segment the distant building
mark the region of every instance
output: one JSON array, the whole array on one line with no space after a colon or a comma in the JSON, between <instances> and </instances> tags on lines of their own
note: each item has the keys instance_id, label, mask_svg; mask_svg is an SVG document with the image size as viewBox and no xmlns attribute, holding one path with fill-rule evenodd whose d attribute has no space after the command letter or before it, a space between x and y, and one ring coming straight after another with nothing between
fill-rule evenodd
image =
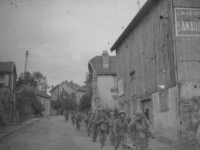
<instances>
[{"instance_id":1,"label":"distant building","mask_svg":"<svg viewBox=\"0 0 200 150\"><path fill-rule=\"evenodd\" d=\"M60 94L63 90L67 92L69 94L75 93L76 95L76 100L77 104L79 104L81 97L85 94L87 90L79 85L73 82L74 81L69 82L65 81L60 84L54 87L52 87L51 91L50 89L51 96L53 101L61 99L60 98L59 96Z\"/></svg>"},{"instance_id":2,"label":"distant building","mask_svg":"<svg viewBox=\"0 0 200 150\"><path fill-rule=\"evenodd\" d=\"M120 109L124 109L129 116L133 116L138 109L142 110L150 121L154 130L155 137L164 137L174 141L187 136L192 132L196 132L196 120L199 120L200 116L200 51L199 53L200 44L199 40L200 34L200 24L199 20L200 16L200 0L192 0L188 1L184 0L148 0L133 19L111 48L111 51L116 51L117 63L117 77L118 83L119 105Z\"/></svg>"},{"instance_id":3,"label":"distant building","mask_svg":"<svg viewBox=\"0 0 200 150\"><path fill-rule=\"evenodd\" d=\"M92 109L97 109L95 108L103 107L104 109L109 108L116 108L118 107L117 94L117 82L116 63L116 57L114 56L108 56L110 55L106 52L108 51L104 51L102 55L103 56L97 56L91 59L88 64L88 67L90 75L92 75L93 85L93 92L92 105Z\"/></svg>"},{"instance_id":4,"label":"distant building","mask_svg":"<svg viewBox=\"0 0 200 150\"><path fill-rule=\"evenodd\" d=\"M7 124L7 125L15 122L16 112L16 107L15 94L16 84L17 74L15 64L14 62L0 62L0 125L3 124Z\"/></svg>"},{"instance_id":5,"label":"distant building","mask_svg":"<svg viewBox=\"0 0 200 150\"><path fill-rule=\"evenodd\" d=\"M51 105L50 100L51 98L48 94L41 90L35 89L34 89L37 96L37 97L43 106L44 106L45 110L42 112L44 116L46 115L50 115L51 113Z\"/></svg>"}]
</instances>

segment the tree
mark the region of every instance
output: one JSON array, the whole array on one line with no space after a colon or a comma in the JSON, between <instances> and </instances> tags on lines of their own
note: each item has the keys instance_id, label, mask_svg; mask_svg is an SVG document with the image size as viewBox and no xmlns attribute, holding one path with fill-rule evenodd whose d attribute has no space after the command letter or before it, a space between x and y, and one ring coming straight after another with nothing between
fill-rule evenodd
<instances>
[{"instance_id":1,"label":"tree","mask_svg":"<svg viewBox=\"0 0 200 150\"><path fill-rule=\"evenodd\" d=\"M16 99L17 102L15 103L17 104L16 107L20 114L20 116L27 116L31 114L32 113L34 113L36 115L41 114L41 112L45 110L44 106L42 105L33 91L27 89L23 89L23 90L18 93L17 92Z\"/></svg>"},{"instance_id":2,"label":"tree","mask_svg":"<svg viewBox=\"0 0 200 150\"><path fill-rule=\"evenodd\" d=\"M79 107L79 111L88 111L91 107L91 99L92 99L90 94L85 94L85 96L84 94L80 100Z\"/></svg>"},{"instance_id":3,"label":"tree","mask_svg":"<svg viewBox=\"0 0 200 150\"><path fill-rule=\"evenodd\" d=\"M35 80L37 83L37 84L38 87L36 88L41 89L49 88L48 83L46 76L45 76L41 73L38 71L37 72L33 72L32 75L32 76Z\"/></svg>"},{"instance_id":4,"label":"tree","mask_svg":"<svg viewBox=\"0 0 200 150\"><path fill-rule=\"evenodd\" d=\"M47 79L43 74L39 72L35 72L31 73L30 72L26 72L24 76L24 73L21 73L19 79L17 83L17 87L18 87L23 84L28 85L29 83L30 87L36 88L42 90L40 89L44 89L49 88Z\"/></svg>"},{"instance_id":5,"label":"tree","mask_svg":"<svg viewBox=\"0 0 200 150\"><path fill-rule=\"evenodd\" d=\"M51 107L55 110L59 111L60 110L62 106L61 101L58 100L54 101L51 100Z\"/></svg>"},{"instance_id":6,"label":"tree","mask_svg":"<svg viewBox=\"0 0 200 150\"><path fill-rule=\"evenodd\" d=\"M92 78L93 78L92 74L87 74L86 77L85 86L84 86L87 90L86 94L84 94L80 100L79 107L78 106L79 110L80 111L87 111L91 108L91 104L93 93Z\"/></svg>"},{"instance_id":7,"label":"tree","mask_svg":"<svg viewBox=\"0 0 200 150\"><path fill-rule=\"evenodd\" d=\"M21 86L23 84L28 85L29 83L30 87L37 88L38 86L38 84L36 80L35 80L30 72L26 72L25 76L24 73L21 73L19 77L19 79L16 84L17 87Z\"/></svg>"}]
</instances>

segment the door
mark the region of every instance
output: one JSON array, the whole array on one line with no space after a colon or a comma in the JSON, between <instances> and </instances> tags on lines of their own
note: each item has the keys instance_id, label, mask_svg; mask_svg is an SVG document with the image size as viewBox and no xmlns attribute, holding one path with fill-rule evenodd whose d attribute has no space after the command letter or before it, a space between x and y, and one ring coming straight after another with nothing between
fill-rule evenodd
<instances>
[{"instance_id":1,"label":"door","mask_svg":"<svg viewBox=\"0 0 200 150\"><path fill-rule=\"evenodd\" d=\"M153 127L153 110L152 105L153 107L152 102L152 100L151 99L147 99L147 100L142 101L142 110L144 114L151 124Z\"/></svg>"}]
</instances>

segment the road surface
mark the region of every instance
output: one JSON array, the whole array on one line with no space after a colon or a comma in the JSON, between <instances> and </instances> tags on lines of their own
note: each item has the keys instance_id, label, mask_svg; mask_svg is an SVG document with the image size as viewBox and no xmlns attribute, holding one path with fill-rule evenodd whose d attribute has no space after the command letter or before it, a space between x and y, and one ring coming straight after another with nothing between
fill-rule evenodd
<instances>
[{"instance_id":1,"label":"road surface","mask_svg":"<svg viewBox=\"0 0 200 150\"><path fill-rule=\"evenodd\" d=\"M93 143L91 137L88 137L86 131L85 127L81 127L81 131L77 131L74 125L73 127L70 120L66 123L63 116L53 116L55 117L45 118L42 119L38 122L34 123L31 125L21 130L16 132L0 141L0 150L100 150L100 143L98 142ZM115 148L111 146L110 146L107 138L107 142L105 147L103 148L106 150L112 150Z\"/></svg>"}]
</instances>

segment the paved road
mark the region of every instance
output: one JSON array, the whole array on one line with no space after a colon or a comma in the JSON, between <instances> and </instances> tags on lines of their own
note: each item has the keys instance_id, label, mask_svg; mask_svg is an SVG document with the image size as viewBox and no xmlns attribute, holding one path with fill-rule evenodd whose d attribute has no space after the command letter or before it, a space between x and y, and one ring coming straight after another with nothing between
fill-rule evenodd
<instances>
[{"instance_id":1,"label":"paved road","mask_svg":"<svg viewBox=\"0 0 200 150\"><path fill-rule=\"evenodd\" d=\"M46 118L40 120L40 121L33 124L28 127L21 130L11 135L0 141L0 150L99 150L100 146L99 142L97 142L93 143L91 138L87 136L85 129L82 126L81 131L77 131L73 125L72 127L71 121L65 122L63 116L56 116L54 117L50 117L50 119ZM107 150L113 150L114 148L107 143L104 149Z\"/></svg>"}]
</instances>

